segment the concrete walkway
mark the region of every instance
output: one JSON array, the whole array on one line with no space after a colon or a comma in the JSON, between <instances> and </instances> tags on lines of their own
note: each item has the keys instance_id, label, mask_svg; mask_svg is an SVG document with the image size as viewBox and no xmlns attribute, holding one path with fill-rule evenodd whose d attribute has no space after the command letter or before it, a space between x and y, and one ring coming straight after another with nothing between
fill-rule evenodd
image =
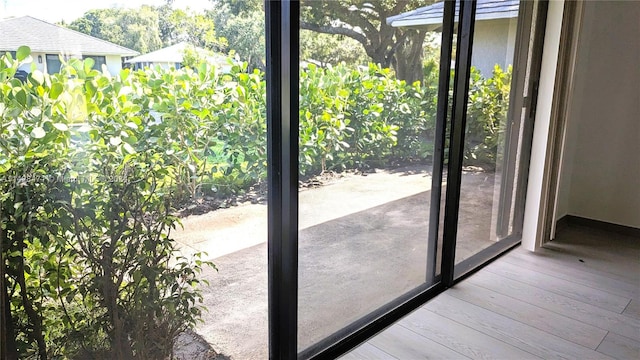
<instances>
[{"instance_id":1,"label":"concrete walkway","mask_svg":"<svg viewBox=\"0 0 640 360\"><path fill-rule=\"evenodd\" d=\"M322 187L304 190L300 194L299 273L299 345L300 351L426 281L427 238L431 177L424 171L413 170L401 172L380 171L366 176L348 175ZM211 283L204 291L204 303L209 309L197 330L218 352L235 359L267 359L267 298L266 205L244 205L184 219L184 230L174 234L186 251L207 251L220 271L208 270L202 275ZM481 173L464 175L464 187L475 190L471 199L462 199L475 206L490 206L484 213L468 206L461 214L461 222L478 241L458 244L458 252L464 257L492 243L489 239L493 178Z\"/></svg>"}]
</instances>

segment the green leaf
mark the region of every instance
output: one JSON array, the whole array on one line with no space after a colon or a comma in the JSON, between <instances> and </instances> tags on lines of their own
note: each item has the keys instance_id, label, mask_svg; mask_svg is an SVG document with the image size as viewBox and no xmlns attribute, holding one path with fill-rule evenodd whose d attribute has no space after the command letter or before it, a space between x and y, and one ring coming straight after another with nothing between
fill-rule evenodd
<instances>
[{"instance_id":1,"label":"green leaf","mask_svg":"<svg viewBox=\"0 0 640 360\"><path fill-rule=\"evenodd\" d=\"M116 146L120 145L122 142L122 141L121 137L117 136L109 138L109 141L111 145Z\"/></svg>"},{"instance_id":2,"label":"green leaf","mask_svg":"<svg viewBox=\"0 0 640 360\"><path fill-rule=\"evenodd\" d=\"M41 71L37 70L31 73L31 78L39 84L43 84L44 82L44 75Z\"/></svg>"},{"instance_id":3,"label":"green leaf","mask_svg":"<svg viewBox=\"0 0 640 360\"><path fill-rule=\"evenodd\" d=\"M20 105L25 106L27 105L27 96L25 91L21 89L15 95L16 100L17 100Z\"/></svg>"},{"instance_id":4,"label":"green leaf","mask_svg":"<svg viewBox=\"0 0 640 360\"><path fill-rule=\"evenodd\" d=\"M52 84L51 89L49 93L49 97L52 99L57 99L64 90L64 88L62 84L57 82Z\"/></svg>"},{"instance_id":5,"label":"green leaf","mask_svg":"<svg viewBox=\"0 0 640 360\"><path fill-rule=\"evenodd\" d=\"M18 61L22 61L26 59L31 53L31 49L27 46L21 46L17 49L16 53L16 57Z\"/></svg>"},{"instance_id":6,"label":"green leaf","mask_svg":"<svg viewBox=\"0 0 640 360\"><path fill-rule=\"evenodd\" d=\"M36 127L38 128L34 128L31 133L31 136L36 139L40 139L46 136L46 131L41 127Z\"/></svg>"},{"instance_id":7,"label":"green leaf","mask_svg":"<svg viewBox=\"0 0 640 360\"><path fill-rule=\"evenodd\" d=\"M124 143L123 146L124 149L127 153L132 154L136 153L135 149L129 144L128 143Z\"/></svg>"},{"instance_id":8,"label":"green leaf","mask_svg":"<svg viewBox=\"0 0 640 360\"><path fill-rule=\"evenodd\" d=\"M64 132L69 130L68 126L66 124L60 123L54 123L53 126L60 131L62 131Z\"/></svg>"}]
</instances>

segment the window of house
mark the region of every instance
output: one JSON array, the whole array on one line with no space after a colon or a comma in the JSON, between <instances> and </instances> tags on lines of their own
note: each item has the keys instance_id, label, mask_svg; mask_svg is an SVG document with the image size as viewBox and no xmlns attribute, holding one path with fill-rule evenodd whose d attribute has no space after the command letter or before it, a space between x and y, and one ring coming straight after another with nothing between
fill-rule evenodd
<instances>
[{"instance_id":1,"label":"window of house","mask_svg":"<svg viewBox=\"0 0 640 360\"><path fill-rule=\"evenodd\" d=\"M100 70L102 69L102 65L106 65L106 58L107 57L103 56L86 55L82 57L85 59L89 58L94 60L94 62L93 69Z\"/></svg>"},{"instance_id":2,"label":"window of house","mask_svg":"<svg viewBox=\"0 0 640 360\"><path fill-rule=\"evenodd\" d=\"M61 62L60 55L56 54L46 54L46 63L47 67L46 69L48 74L52 74L59 73L61 69L62 64Z\"/></svg>"}]
</instances>

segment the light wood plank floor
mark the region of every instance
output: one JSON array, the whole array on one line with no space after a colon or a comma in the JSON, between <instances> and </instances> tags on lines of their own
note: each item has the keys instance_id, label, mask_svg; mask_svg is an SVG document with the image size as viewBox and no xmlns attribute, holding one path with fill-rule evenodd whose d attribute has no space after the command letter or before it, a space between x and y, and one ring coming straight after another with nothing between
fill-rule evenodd
<instances>
[{"instance_id":1,"label":"light wood plank floor","mask_svg":"<svg viewBox=\"0 0 640 360\"><path fill-rule=\"evenodd\" d=\"M581 226L570 226L560 233L557 240L548 244L537 254L516 248L375 336L343 357L343 359L612 359L640 359L640 239Z\"/></svg>"}]
</instances>

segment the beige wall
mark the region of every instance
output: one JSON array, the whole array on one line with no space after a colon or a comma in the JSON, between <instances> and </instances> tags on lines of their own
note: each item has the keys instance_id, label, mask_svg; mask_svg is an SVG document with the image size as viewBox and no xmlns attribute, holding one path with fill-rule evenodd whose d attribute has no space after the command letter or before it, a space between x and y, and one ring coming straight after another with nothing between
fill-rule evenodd
<instances>
[{"instance_id":1,"label":"beige wall","mask_svg":"<svg viewBox=\"0 0 640 360\"><path fill-rule=\"evenodd\" d=\"M32 60L32 63L24 63L20 67L20 69L25 71L27 72L31 72L31 70L32 64L35 64L37 70L39 70L43 72L45 72L46 62L46 58L44 53L39 53L35 52L31 54ZM38 60L38 56L41 56L43 62L39 63Z\"/></svg>"},{"instance_id":2,"label":"beige wall","mask_svg":"<svg viewBox=\"0 0 640 360\"><path fill-rule=\"evenodd\" d=\"M105 58L107 67L111 75L118 75L122 68L121 57L118 55L107 55ZM33 52L31 56L32 56L32 62L36 65L36 69L43 72L47 72L46 67L46 53ZM31 72L32 63L24 63L20 68L28 72ZM42 63L38 63L38 56L42 56Z\"/></svg>"},{"instance_id":3,"label":"beige wall","mask_svg":"<svg viewBox=\"0 0 640 360\"><path fill-rule=\"evenodd\" d=\"M110 74L115 76L119 74L122 69L122 64L121 57L118 55L107 55L105 58L107 67Z\"/></svg>"},{"instance_id":4,"label":"beige wall","mask_svg":"<svg viewBox=\"0 0 640 360\"><path fill-rule=\"evenodd\" d=\"M545 173L547 166L549 133L551 126L551 117L555 82L559 51L561 27L563 20L563 15L564 0L549 2L548 14L546 23L544 44L542 58L538 99L535 117L535 123L531 148L531 154L527 184L525 209L522 238L522 247L530 251L536 251L542 244L541 209L546 208L546 203L548 180Z\"/></svg>"},{"instance_id":5,"label":"beige wall","mask_svg":"<svg viewBox=\"0 0 640 360\"><path fill-rule=\"evenodd\" d=\"M558 219L567 214L640 228L640 20L640 2L586 2L576 64L574 92L570 101L556 215Z\"/></svg>"},{"instance_id":6,"label":"beige wall","mask_svg":"<svg viewBox=\"0 0 640 360\"><path fill-rule=\"evenodd\" d=\"M508 65L513 64L513 59L517 26L517 17L510 19L505 19L482 21L477 21L475 25L472 55L472 65L478 68L485 77L491 77L495 64L500 65L504 70Z\"/></svg>"}]
</instances>

